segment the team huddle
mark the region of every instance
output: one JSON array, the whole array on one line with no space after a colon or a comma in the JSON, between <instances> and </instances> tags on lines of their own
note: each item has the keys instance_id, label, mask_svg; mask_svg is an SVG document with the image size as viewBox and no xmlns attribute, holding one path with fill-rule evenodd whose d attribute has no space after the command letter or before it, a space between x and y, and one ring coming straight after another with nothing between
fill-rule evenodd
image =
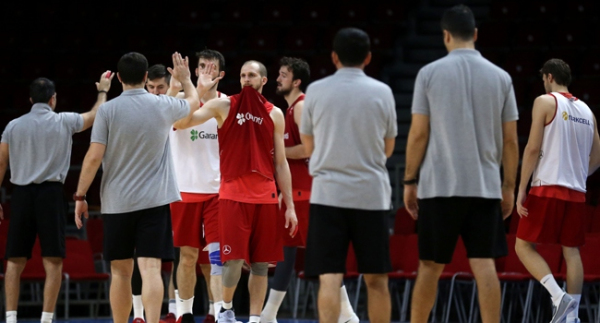
<instances>
[{"instance_id":1,"label":"team huddle","mask_svg":"<svg viewBox=\"0 0 600 323\"><path fill-rule=\"evenodd\" d=\"M164 291L161 274L162 262L175 260L166 323L192 323L197 263L201 266L209 290L210 308L204 323L237 323L233 300L244 267L249 270L250 323L275 323L294 269L297 248L306 248L305 274L319 279L318 309L320 322L359 323L342 280L350 244L367 287L369 320L373 322L390 322L392 311L387 277L391 269L388 228L391 188L385 161L393 154L397 129L395 98L389 86L365 75L364 68L371 60L369 35L357 28L343 28L334 37L331 59L338 72L309 85L310 67L302 58L282 57L277 78L277 92L289 104L285 114L261 95L268 78L266 66L255 60L246 61L239 72L241 93L221 93L217 88L224 77L225 57L211 48L197 53L194 84L189 59L176 52L172 56L172 67L149 65L144 55L132 51L119 59L116 73L105 71L96 84L98 99L90 111L83 113L54 113L57 100L54 83L45 77L34 80L30 88L31 112L7 124L0 146L0 180L11 163L12 211L6 250L7 265L5 279L7 323L16 323L20 277L38 235L47 276L41 323L51 323L60 287L62 264L65 253L65 211L61 204L63 185L69 166L73 134L92 127L90 147L84 159L74 200L76 227L82 228L89 212L85 196L102 165L101 204L104 238L103 255L111 270L110 302L114 323L127 323L133 306L135 323L159 323ZM456 242L462 237L478 288L482 322L498 322L501 316L500 289L494 259L508 254L503 221L513 212L518 164L517 107L510 75L481 56L474 46L478 34L471 9L461 5L448 9L442 17L443 40L449 54L422 68L417 76L412 105L412 119L406 150L404 205L418 223L419 269L412 297L411 322L427 322L437 296L437 282L446 264L451 262ZM600 166L600 142L595 119L589 107L567 91L571 80L569 65L558 59L551 59L540 70L546 93L534 101L532 130L522 163L516 205L520 220L515 251L529 272L549 290L554 308L552 322L576 322L584 274L578 248L585 243L581 207L585 201L585 178ZM567 292L560 288L534 247L536 243L561 243L567 264ZM107 94L116 75L124 90L119 96L107 102ZM266 302L269 266L277 265Z\"/></svg>"}]
</instances>

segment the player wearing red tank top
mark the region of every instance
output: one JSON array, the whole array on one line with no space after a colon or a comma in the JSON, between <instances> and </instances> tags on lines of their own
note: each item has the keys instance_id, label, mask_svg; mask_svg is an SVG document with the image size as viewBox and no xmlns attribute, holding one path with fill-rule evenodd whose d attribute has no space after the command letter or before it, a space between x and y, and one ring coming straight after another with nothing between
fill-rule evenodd
<instances>
[{"instance_id":1,"label":"player wearing red tank top","mask_svg":"<svg viewBox=\"0 0 600 323\"><path fill-rule=\"evenodd\" d=\"M579 249L585 242L585 185L587 176L595 171L600 164L600 140L595 117L587 105L570 94L568 90L571 80L570 66L560 59L551 59L545 63L540 71L547 94L542 95L535 99L532 114L532 124L528 141L523 154L519 191L516 203L517 211L520 217L515 248L520 260L528 270L550 293L554 309L551 322L580 322L578 316L578 306L583 286L583 269ZM535 249L535 243L550 243L562 245L563 254L567 267L567 294L557 283L546 262ZM525 191L532 175L531 188L527 196Z\"/></svg>"},{"instance_id":2,"label":"player wearing red tank top","mask_svg":"<svg viewBox=\"0 0 600 323\"><path fill-rule=\"evenodd\" d=\"M250 322L259 322L267 287L268 263L283 260L282 240L277 227L283 220L278 217L278 203L275 183L276 179L287 209L285 213L285 225L290 235L294 234L297 222L292 194L290 170L285 156L284 135L284 116L280 109L272 105L260 94L267 81L267 71L262 63L255 61L248 61L241 67L240 78L242 93L230 97L211 100L195 113L182 128L201 124L211 119L216 119L219 128L220 162L222 180L219 193L219 233L221 245L221 259L223 263L223 304L218 321L222 323L236 323L235 315L232 305L233 296L240 277L244 261L251 263L251 273L249 281L250 303Z\"/></svg>"},{"instance_id":3,"label":"player wearing red tank top","mask_svg":"<svg viewBox=\"0 0 600 323\"><path fill-rule=\"evenodd\" d=\"M284 136L285 150L289 165L292 178L292 191L298 222L298 233L293 237L286 234L284 226L279 227L283 234L284 248L284 261L277 264L273 280L270 287L269 296L261 315L261 323L275 322L278 310L285 296L295 267L296 251L298 247L305 248L308 231L311 185L312 187L312 178L309 173L308 165L310 156L306 152L300 138L299 128L304 102L304 92L310 80L310 67L302 58L283 57L280 61L279 77L277 79L277 95L283 95L288 104L285 116L285 131ZM345 286L341 286L340 294L342 305L338 322L345 322L358 323L359 321L350 303ZM286 208L282 206L280 212L285 212Z\"/></svg>"}]
</instances>

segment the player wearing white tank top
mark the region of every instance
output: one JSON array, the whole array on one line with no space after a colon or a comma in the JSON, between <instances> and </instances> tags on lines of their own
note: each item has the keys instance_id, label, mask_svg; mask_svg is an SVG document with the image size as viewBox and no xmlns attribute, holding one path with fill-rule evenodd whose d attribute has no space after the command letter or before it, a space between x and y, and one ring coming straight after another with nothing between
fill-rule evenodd
<instances>
[{"instance_id":1,"label":"player wearing white tank top","mask_svg":"<svg viewBox=\"0 0 600 323\"><path fill-rule=\"evenodd\" d=\"M215 323L215 313L219 312L222 305L221 274L222 265L220 261L218 231L218 196L220 181L219 149L217 131L217 123L214 119L200 125L184 129L173 129L170 134L170 140L178 185L182 198L181 202L172 203L171 207L175 246L180 247L180 261L177 271L178 294L177 309L178 322L194 323L192 312L194 292L196 282L196 262L200 263L208 288L210 307L204 323ZM197 75L210 64L214 65L213 79L223 78L224 56L217 51L207 49L196 54L198 60ZM217 91L218 83L202 97L200 106L212 99L227 96ZM167 95L178 95L180 85L172 82ZM204 247L208 248L208 256L198 259Z\"/></svg>"},{"instance_id":2,"label":"player wearing white tank top","mask_svg":"<svg viewBox=\"0 0 600 323\"><path fill-rule=\"evenodd\" d=\"M578 305L583 285L583 268L578 247L585 243L585 224L583 208L585 204L586 178L600 166L600 141L595 117L587 105L569 93L568 88L571 81L570 66L560 59L551 59L545 63L540 71L547 94L539 96L534 102L532 114L532 124L528 141L523 156L520 185L516 205L520 219L515 247L518 256L527 269L550 293L553 305L553 317L551 322L579 322L578 313ZM567 294L562 290L552 275L548 265L535 249L535 243L557 243L561 245L567 266ZM527 183L532 178L530 192L526 195Z\"/></svg>"}]
</instances>

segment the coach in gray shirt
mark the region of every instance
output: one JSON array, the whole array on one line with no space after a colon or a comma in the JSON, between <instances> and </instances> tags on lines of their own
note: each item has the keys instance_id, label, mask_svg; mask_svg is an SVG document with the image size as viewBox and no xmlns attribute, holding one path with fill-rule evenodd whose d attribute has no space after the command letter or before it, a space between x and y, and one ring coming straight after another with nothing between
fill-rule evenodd
<instances>
[{"instance_id":1,"label":"coach in gray shirt","mask_svg":"<svg viewBox=\"0 0 600 323\"><path fill-rule=\"evenodd\" d=\"M96 84L98 92L97 101L90 111L82 114L68 112L56 113L57 96L54 83L47 78L39 78L33 81L30 87L30 100L33 105L30 112L10 122L3 132L0 147L0 183L3 179L10 160L11 170L11 182L14 186L11 199L12 214L8 232L6 251L7 264L5 282L6 304L6 322L13 323L17 322L17 310L19 294L20 276L31 253L36 237L39 236L46 278L41 323L51 323L62 279L62 262L65 255L65 212L63 196L63 185L69 169L73 134L90 128L94 121L98 107L105 102L112 78L107 70ZM0 206L0 219L4 218Z\"/></svg>"},{"instance_id":2,"label":"coach in gray shirt","mask_svg":"<svg viewBox=\"0 0 600 323\"><path fill-rule=\"evenodd\" d=\"M176 126L179 119L190 117L199 106L198 92L191 81L188 59L183 59L179 53L173 54L174 69L169 69L173 78L182 83L185 99L150 94L144 88L147 78L148 61L141 53L129 53L122 56L118 63L118 77L123 86L123 93L118 97L102 105L99 109L92 134L90 147L84 161L76 195L75 221L78 227L82 226L81 215L87 216L87 205L85 195L102 161L103 171L101 186L101 210L104 222L104 257L111 262L112 281L111 286L111 307L115 323L127 323L132 304L131 278L135 253L142 278L142 294L147 322L158 323L164 291L161 276L161 259L173 259L174 255L169 204L180 199L173 168L168 137L171 127ZM208 76L209 84L205 88L210 88L213 84ZM204 72L199 82L206 79Z\"/></svg>"},{"instance_id":3,"label":"coach in gray shirt","mask_svg":"<svg viewBox=\"0 0 600 323\"><path fill-rule=\"evenodd\" d=\"M300 129L302 141L311 156L309 170L313 178L305 271L310 276L320 275L320 286L318 304L320 322L337 322L340 309L340 291L349 243L353 242L359 272L363 273L370 299L377 301L369 301L369 314L371 322L390 322L391 310L387 273L391 270L389 248L388 226L386 216L391 206L391 191L388 172L385 166L386 160L393 152L397 130L395 104L391 89L386 85L365 75L363 69L371 60L369 36L362 30L354 28L346 28L339 31L334 38L332 59L338 70L334 75L313 83L307 89Z\"/></svg>"},{"instance_id":4,"label":"coach in gray shirt","mask_svg":"<svg viewBox=\"0 0 600 323\"><path fill-rule=\"evenodd\" d=\"M484 58L473 48L477 35L473 14L467 6L459 5L447 10L442 17L441 23L448 55L423 67L417 75L412 106L412 122L407 143L404 188L404 200L407 210L418 222L419 255L420 263L412 299L411 322L426 322L435 301L438 280L446 264L451 262L458 236L462 237L478 288L482 322L498 322L500 318L500 288L493 258L504 256L507 252L503 218L510 215L513 207L518 156L516 125L518 114L511 78L507 73ZM500 172L502 163L504 177L502 182ZM417 186L417 174L421 175Z\"/></svg>"}]
</instances>

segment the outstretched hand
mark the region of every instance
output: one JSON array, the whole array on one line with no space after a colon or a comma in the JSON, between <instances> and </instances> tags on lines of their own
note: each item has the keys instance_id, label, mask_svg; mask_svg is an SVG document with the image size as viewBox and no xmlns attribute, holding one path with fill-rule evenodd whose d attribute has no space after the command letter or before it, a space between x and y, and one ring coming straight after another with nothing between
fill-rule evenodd
<instances>
[{"instance_id":1,"label":"outstretched hand","mask_svg":"<svg viewBox=\"0 0 600 323\"><path fill-rule=\"evenodd\" d=\"M190 78L191 74L189 68L189 60L187 56L183 58L180 53L176 52L172 55L173 68L169 67L167 68L169 73L180 83L191 82Z\"/></svg>"},{"instance_id":2,"label":"outstretched hand","mask_svg":"<svg viewBox=\"0 0 600 323\"><path fill-rule=\"evenodd\" d=\"M220 73L217 77L213 79L212 76L213 72L216 68L215 63L209 63L199 74L197 88L201 92L205 92L209 90L223 78L223 73Z\"/></svg>"},{"instance_id":3,"label":"outstretched hand","mask_svg":"<svg viewBox=\"0 0 600 323\"><path fill-rule=\"evenodd\" d=\"M113 73L109 70L108 70L103 73L102 74L99 81L95 83L98 91L104 91L108 92L110 90L111 84L115 74Z\"/></svg>"}]
</instances>

